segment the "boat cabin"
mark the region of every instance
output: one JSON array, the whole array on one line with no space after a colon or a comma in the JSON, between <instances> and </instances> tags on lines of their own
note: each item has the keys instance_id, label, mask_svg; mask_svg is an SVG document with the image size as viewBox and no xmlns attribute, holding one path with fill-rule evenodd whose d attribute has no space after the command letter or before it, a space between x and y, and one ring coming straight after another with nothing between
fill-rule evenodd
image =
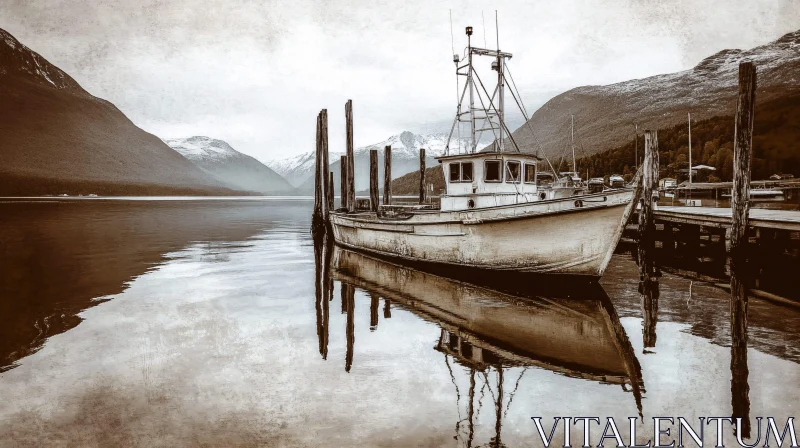
<instances>
[{"instance_id":1,"label":"boat cabin","mask_svg":"<svg viewBox=\"0 0 800 448\"><path fill-rule=\"evenodd\" d=\"M487 152L444 156L436 159L442 164L446 187L445 193L441 198L441 211L455 211L515 204L547 199L549 195L539 184L541 177L537 178L537 166L539 158L532 154Z\"/></svg>"}]
</instances>

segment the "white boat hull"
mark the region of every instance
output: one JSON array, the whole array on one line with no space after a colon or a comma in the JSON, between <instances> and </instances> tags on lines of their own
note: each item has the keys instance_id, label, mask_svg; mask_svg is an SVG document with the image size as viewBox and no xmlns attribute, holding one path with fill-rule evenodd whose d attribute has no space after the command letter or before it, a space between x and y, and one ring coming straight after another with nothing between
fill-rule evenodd
<instances>
[{"instance_id":1,"label":"white boat hull","mask_svg":"<svg viewBox=\"0 0 800 448\"><path fill-rule=\"evenodd\" d=\"M631 210L632 189L614 191L566 199L535 202L474 210L445 212L435 211L417 212L409 220L379 219L375 213L331 213L335 241L342 246L415 262L423 262L486 269L541 273L554 273L597 277L602 276Z\"/></svg>"}]
</instances>

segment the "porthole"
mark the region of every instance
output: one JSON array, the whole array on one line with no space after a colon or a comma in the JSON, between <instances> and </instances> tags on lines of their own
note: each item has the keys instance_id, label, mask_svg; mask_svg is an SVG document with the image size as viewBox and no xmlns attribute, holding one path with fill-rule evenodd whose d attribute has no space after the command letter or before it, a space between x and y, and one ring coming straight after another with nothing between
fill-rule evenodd
<instances>
[{"instance_id":1,"label":"porthole","mask_svg":"<svg viewBox=\"0 0 800 448\"><path fill-rule=\"evenodd\" d=\"M575 208L579 208L583 206L583 201L582 200L578 200L574 201Z\"/></svg>"},{"instance_id":2,"label":"porthole","mask_svg":"<svg viewBox=\"0 0 800 448\"><path fill-rule=\"evenodd\" d=\"M540 200L545 200L546 198L546 193L542 192L539 196Z\"/></svg>"},{"instance_id":3,"label":"porthole","mask_svg":"<svg viewBox=\"0 0 800 448\"><path fill-rule=\"evenodd\" d=\"M469 209L473 209L475 207L475 203L473 199L469 199L467 204Z\"/></svg>"}]
</instances>

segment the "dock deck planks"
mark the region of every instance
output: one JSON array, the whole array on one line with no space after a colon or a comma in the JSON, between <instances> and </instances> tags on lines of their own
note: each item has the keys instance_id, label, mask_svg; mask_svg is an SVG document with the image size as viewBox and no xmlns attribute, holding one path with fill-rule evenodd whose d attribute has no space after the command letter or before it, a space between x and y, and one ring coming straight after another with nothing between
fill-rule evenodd
<instances>
[{"instance_id":1,"label":"dock deck planks","mask_svg":"<svg viewBox=\"0 0 800 448\"><path fill-rule=\"evenodd\" d=\"M729 227L731 223L731 208L658 206L655 211L656 220L718 227ZM800 211L761 209L750 208L749 219L750 226L755 227L796 231L800 231Z\"/></svg>"}]
</instances>

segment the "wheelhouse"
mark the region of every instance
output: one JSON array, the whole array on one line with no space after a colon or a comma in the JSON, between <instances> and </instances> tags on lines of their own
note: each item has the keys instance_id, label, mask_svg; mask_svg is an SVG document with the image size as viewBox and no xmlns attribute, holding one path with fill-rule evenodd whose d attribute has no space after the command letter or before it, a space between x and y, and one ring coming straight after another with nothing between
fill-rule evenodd
<instances>
[{"instance_id":1,"label":"wheelhouse","mask_svg":"<svg viewBox=\"0 0 800 448\"><path fill-rule=\"evenodd\" d=\"M533 154L488 152L445 156L438 158L443 170L446 188L441 200L441 211L465 210L529 202L548 198L539 196L540 190L537 185L537 169L539 159Z\"/></svg>"}]
</instances>

